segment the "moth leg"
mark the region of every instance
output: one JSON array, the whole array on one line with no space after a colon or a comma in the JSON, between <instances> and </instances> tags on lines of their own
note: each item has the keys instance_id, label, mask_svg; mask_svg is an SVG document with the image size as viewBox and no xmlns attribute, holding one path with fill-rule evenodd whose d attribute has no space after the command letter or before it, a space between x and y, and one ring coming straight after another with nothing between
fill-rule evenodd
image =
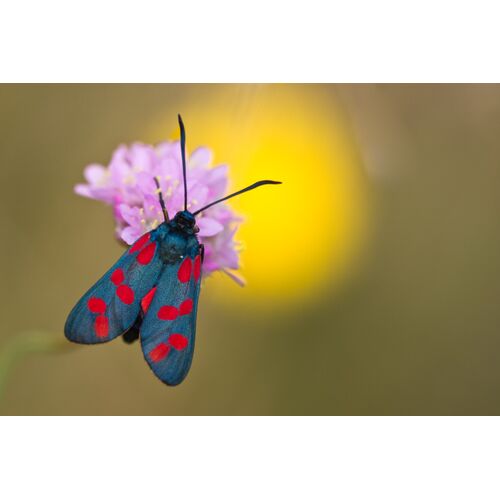
<instances>
[{"instance_id":1,"label":"moth leg","mask_svg":"<svg viewBox=\"0 0 500 500\"><path fill-rule=\"evenodd\" d=\"M205 251L204 244L200 244L199 247L200 252L201 256L201 260L203 264L204 261L204 257Z\"/></svg>"},{"instance_id":2,"label":"moth leg","mask_svg":"<svg viewBox=\"0 0 500 500\"><path fill-rule=\"evenodd\" d=\"M136 320L133 326L126 331L122 336L123 341L128 344L130 344L134 342L139 339L139 333L143 318L141 313Z\"/></svg>"}]
</instances>

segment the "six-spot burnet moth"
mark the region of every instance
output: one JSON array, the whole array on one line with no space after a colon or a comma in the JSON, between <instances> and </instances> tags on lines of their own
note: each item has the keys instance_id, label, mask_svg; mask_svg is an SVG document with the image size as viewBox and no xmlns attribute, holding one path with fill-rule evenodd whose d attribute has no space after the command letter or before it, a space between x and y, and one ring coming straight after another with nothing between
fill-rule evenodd
<instances>
[{"instance_id":1,"label":"six-spot burnet moth","mask_svg":"<svg viewBox=\"0 0 500 500\"><path fill-rule=\"evenodd\" d=\"M216 204L265 184L281 184L277 181L263 180L213 202L192 213L187 210L188 204L185 152L185 130L180 114L178 117L181 135L181 150L184 186L184 210L177 213L173 219L169 218L157 178L153 179L158 187L159 200L164 216L164 222L132 244L109 271L83 296L70 313L65 325L65 335L70 341L86 344L93 344L107 342L120 335L129 343L140 338L143 354L148 364L159 379L169 385L177 385L186 377L191 364L194 350L197 306L200 289L201 269L204 251L197 237L196 215Z\"/></svg>"}]
</instances>

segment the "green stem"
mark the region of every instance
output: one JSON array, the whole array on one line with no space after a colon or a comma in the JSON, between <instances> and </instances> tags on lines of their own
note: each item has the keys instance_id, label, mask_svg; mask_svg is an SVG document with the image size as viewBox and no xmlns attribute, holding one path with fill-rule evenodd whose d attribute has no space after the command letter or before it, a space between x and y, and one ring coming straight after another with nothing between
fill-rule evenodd
<instances>
[{"instance_id":1,"label":"green stem","mask_svg":"<svg viewBox=\"0 0 500 500\"><path fill-rule=\"evenodd\" d=\"M72 348L73 347L65 338L62 334L58 334L38 331L32 331L17 335L6 344L0 352L0 402L2 398L10 374L18 362L28 355L36 353L44 353L61 352Z\"/></svg>"}]
</instances>

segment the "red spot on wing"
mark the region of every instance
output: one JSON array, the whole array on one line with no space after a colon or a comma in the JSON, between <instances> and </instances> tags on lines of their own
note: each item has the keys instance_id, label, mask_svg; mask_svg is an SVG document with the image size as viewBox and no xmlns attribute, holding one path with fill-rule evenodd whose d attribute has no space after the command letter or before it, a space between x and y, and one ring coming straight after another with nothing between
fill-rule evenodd
<instances>
[{"instance_id":1,"label":"red spot on wing","mask_svg":"<svg viewBox=\"0 0 500 500\"><path fill-rule=\"evenodd\" d=\"M128 305L132 304L134 301L134 293L132 289L128 286L126 285L120 285L116 290L116 292L118 296L122 302Z\"/></svg>"},{"instance_id":2,"label":"red spot on wing","mask_svg":"<svg viewBox=\"0 0 500 500\"><path fill-rule=\"evenodd\" d=\"M192 262L190 258L188 256L182 263L178 271L178 278L180 282L185 283L189 281L191 273L192 266Z\"/></svg>"},{"instance_id":3,"label":"red spot on wing","mask_svg":"<svg viewBox=\"0 0 500 500\"><path fill-rule=\"evenodd\" d=\"M112 274L110 279L116 286L120 285L124 280L125 279L123 270L121 268L117 268Z\"/></svg>"},{"instance_id":4,"label":"red spot on wing","mask_svg":"<svg viewBox=\"0 0 500 500\"><path fill-rule=\"evenodd\" d=\"M176 307L165 305L167 306L162 306L159 310L157 314L158 318L162 320L172 320L176 319L178 315L178 311Z\"/></svg>"},{"instance_id":5,"label":"red spot on wing","mask_svg":"<svg viewBox=\"0 0 500 500\"><path fill-rule=\"evenodd\" d=\"M188 345L188 339L184 336L178 333L172 333L168 339L168 341L172 347L173 347L177 350L181 350L185 349Z\"/></svg>"},{"instance_id":6,"label":"red spot on wing","mask_svg":"<svg viewBox=\"0 0 500 500\"><path fill-rule=\"evenodd\" d=\"M153 257L155 252L156 247L156 243L153 242L149 244L143 249L140 252L137 256L137 262L142 265L146 265L149 264Z\"/></svg>"},{"instance_id":7,"label":"red spot on wing","mask_svg":"<svg viewBox=\"0 0 500 500\"><path fill-rule=\"evenodd\" d=\"M130 248L128 252L133 253L139 250L149 241L150 237L150 233L148 233L140 237Z\"/></svg>"},{"instance_id":8,"label":"red spot on wing","mask_svg":"<svg viewBox=\"0 0 500 500\"><path fill-rule=\"evenodd\" d=\"M109 332L109 324L108 319L105 315L100 315L95 318L94 327L95 332L97 336L97 337L104 338L102 337L107 337Z\"/></svg>"},{"instance_id":9,"label":"red spot on wing","mask_svg":"<svg viewBox=\"0 0 500 500\"><path fill-rule=\"evenodd\" d=\"M160 343L149 353L150 359L154 362L158 362L165 358L167 356L170 349L170 346L164 343Z\"/></svg>"},{"instance_id":10,"label":"red spot on wing","mask_svg":"<svg viewBox=\"0 0 500 500\"><path fill-rule=\"evenodd\" d=\"M194 262L194 267L193 274L196 281L200 278L201 272L201 256L199 255L197 255Z\"/></svg>"},{"instance_id":11,"label":"red spot on wing","mask_svg":"<svg viewBox=\"0 0 500 500\"><path fill-rule=\"evenodd\" d=\"M92 297L87 301L87 306L90 311L94 313L98 313L100 314L105 312L106 308L106 303L100 298Z\"/></svg>"},{"instance_id":12,"label":"red spot on wing","mask_svg":"<svg viewBox=\"0 0 500 500\"><path fill-rule=\"evenodd\" d=\"M154 287L145 295L141 301L141 306L144 314L146 313L148 309L155 294L157 287Z\"/></svg>"},{"instance_id":13,"label":"red spot on wing","mask_svg":"<svg viewBox=\"0 0 500 500\"><path fill-rule=\"evenodd\" d=\"M186 315L191 313L193 308L193 300L189 298L182 302L179 307L179 311L180 315Z\"/></svg>"}]
</instances>

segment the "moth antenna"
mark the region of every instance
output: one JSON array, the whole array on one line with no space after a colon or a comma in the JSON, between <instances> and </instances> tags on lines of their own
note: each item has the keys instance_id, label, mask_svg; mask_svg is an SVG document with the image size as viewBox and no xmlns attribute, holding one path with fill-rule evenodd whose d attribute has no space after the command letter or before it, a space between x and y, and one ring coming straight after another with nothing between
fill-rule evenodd
<instances>
[{"instance_id":1,"label":"moth antenna","mask_svg":"<svg viewBox=\"0 0 500 500\"><path fill-rule=\"evenodd\" d=\"M184 193L184 210L187 211L187 184L186 171L185 148L186 138L184 125L180 114L178 114L178 120L180 129L181 141L181 149L182 163L183 171Z\"/></svg>"},{"instance_id":2,"label":"moth antenna","mask_svg":"<svg viewBox=\"0 0 500 500\"><path fill-rule=\"evenodd\" d=\"M157 191L159 196L159 200L162 210L164 216L165 222L169 223L169 217L168 212L166 208L159 182L159 179L156 177L154 177L154 181L157 187Z\"/></svg>"},{"instance_id":3,"label":"moth antenna","mask_svg":"<svg viewBox=\"0 0 500 500\"><path fill-rule=\"evenodd\" d=\"M279 181L265 180L261 180L243 189L229 195L213 202L198 210L191 215L195 216L201 212L214 205L236 196L248 191L252 190L260 186L270 184L283 184Z\"/></svg>"}]
</instances>

